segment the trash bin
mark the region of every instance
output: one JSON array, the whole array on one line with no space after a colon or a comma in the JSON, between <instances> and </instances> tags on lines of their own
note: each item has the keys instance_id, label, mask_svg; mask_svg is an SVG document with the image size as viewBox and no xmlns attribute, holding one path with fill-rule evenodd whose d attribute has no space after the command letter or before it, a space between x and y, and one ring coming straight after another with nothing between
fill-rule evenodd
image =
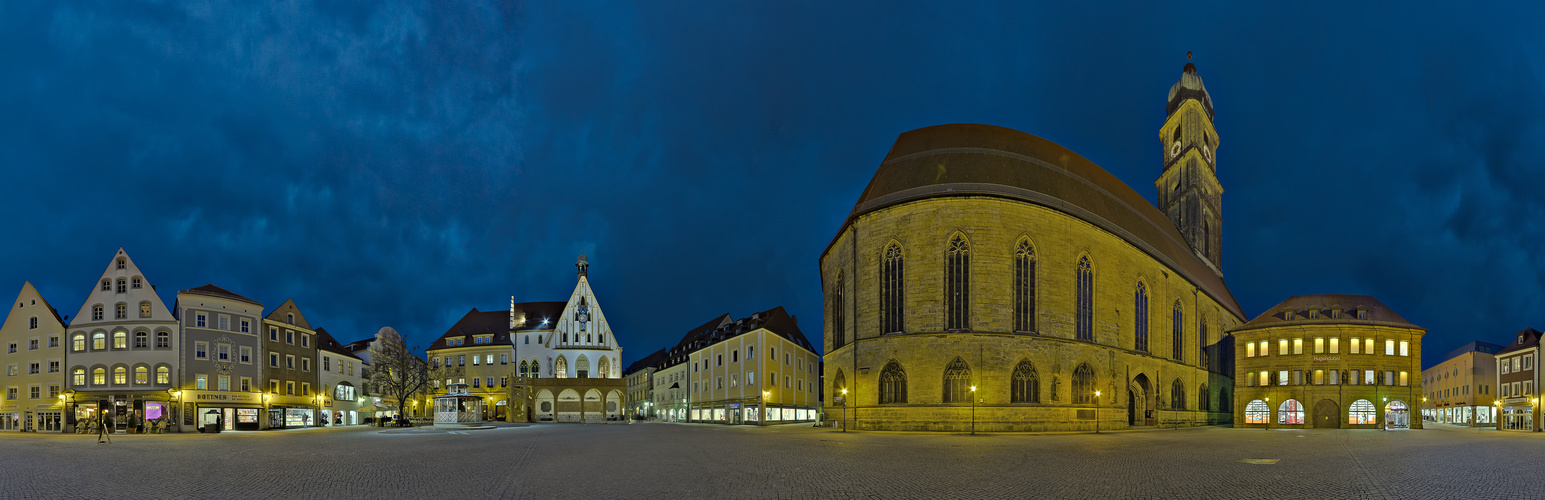
<instances>
[{"instance_id":1,"label":"trash bin","mask_svg":"<svg viewBox=\"0 0 1545 500\"><path fill-rule=\"evenodd\" d=\"M209 433L217 433L221 432L220 424L216 423L206 423L204 426L204 432Z\"/></svg>"}]
</instances>

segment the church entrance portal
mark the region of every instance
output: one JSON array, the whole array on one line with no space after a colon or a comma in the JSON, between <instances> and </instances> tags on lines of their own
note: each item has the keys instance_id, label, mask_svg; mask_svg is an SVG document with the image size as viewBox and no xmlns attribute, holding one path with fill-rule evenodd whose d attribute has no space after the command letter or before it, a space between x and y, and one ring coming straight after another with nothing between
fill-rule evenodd
<instances>
[{"instance_id":1,"label":"church entrance portal","mask_svg":"<svg viewBox=\"0 0 1545 500\"><path fill-rule=\"evenodd\" d=\"M1340 428L1340 414L1339 405L1333 401L1328 399L1324 399L1315 404L1314 410L1314 428Z\"/></svg>"},{"instance_id":2,"label":"church entrance portal","mask_svg":"<svg viewBox=\"0 0 1545 500\"><path fill-rule=\"evenodd\" d=\"M1155 424L1151 387L1148 378L1143 374L1139 374L1134 378L1129 386L1129 425L1136 426L1151 426Z\"/></svg>"}]
</instances>

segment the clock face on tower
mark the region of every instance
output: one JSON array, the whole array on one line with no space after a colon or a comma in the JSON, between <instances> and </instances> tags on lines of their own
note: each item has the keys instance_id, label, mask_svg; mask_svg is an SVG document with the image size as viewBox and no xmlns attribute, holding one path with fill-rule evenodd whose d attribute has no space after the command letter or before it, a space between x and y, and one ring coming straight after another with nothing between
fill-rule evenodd
<instances>
[{"instance_id":1,"label":"clock face on tower","mask_svg":"<svg viewBox=\"0 0 1545 500\"><path fill-rule=\"evenodd\" d=\"M1171 148L1170 155L1171 159L1175 158L1180 153L1181 149L1181 142L1177 140L1173 144Z\"/></svg>"},{"instance_id":2,"label":"clock face on tower","mask_svg":"<svg viewBox=\"0 0 1545 500\"><path fill-rule=\"evenodd\" d=\"M586 327L589 320L588 307L581 304L576 310L576 322L578 323L580 331L586 331Z\"/></svg>"}]
</instances>

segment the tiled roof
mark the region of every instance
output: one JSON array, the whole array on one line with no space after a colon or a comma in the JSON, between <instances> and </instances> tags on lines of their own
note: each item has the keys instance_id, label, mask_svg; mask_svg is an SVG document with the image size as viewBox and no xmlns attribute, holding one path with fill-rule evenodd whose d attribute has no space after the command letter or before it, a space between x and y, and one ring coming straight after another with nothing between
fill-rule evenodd
<instances>
[{"instance_id":1,"label":"tiled roof","mask_svg":"<svg viewBox=\"0 0 1545 500\"><path fill-rule=\"evenodd\" d=\"M858 216L888 207L922 199L951 196L988 196L1034 203L1079 218L1125 239L1192 282L1237 317L1246 317L1213 266L1196 254L1171 220L1136 191L1091 161L1047 139L1007 128L980 124L948 124L913 130L900 135L836 235L840 236Z\"/></svg>"},{"instance_id":2,"label":"tiled roof","mask_svg":"<svg viewBox=\"0 0 1545 500\"><path fill-rule=\"evenodd\" d=\"M182 291L185 292L195 292L215 296L219 296L248 302L262 306L262 304L256 301L227 290L212 284L205 285Z\"/></svg>"},{"instance_id":3,"label":"tiled roof","mask_svg":"<svg viewBox=\"0 0 1545 500\"><path fill-rule=\"evenodd\" d=\"M514 304L514 313L518 316L524 315L526 319L525 325L515 327L515 331L534 330L552 330L567 304L565 301L551 301L547 302L527 302ZM506 327L508 327L508 312L506 312ZM550 320L544 325L542 320Z\"/></svg>"},{"instance_id":4,"label":"tiled roof","mask_svg":"<svg viewBox=\"0 0 1545 500\"><path fill-rule=\"evenodd\" d=\"M1512 352L1527 349L1538 346L1540 342L1541 332L1531 328L1526 328L1516 334L1506 347L1497 353L1498 356Z\"/></svg>"},{"instance_id":5,"label":"tiled roof","mask_svg":"<svg viewBox=\"0 0 1545 500\"><path fill-rule=\"evenodd\" d=\"M684 362L690 353L728 339L763 328L808 350L816 352L813 346L798 327L796 318L788 314L781 305L772 309L756 313L748 317L732 321L727 313L688 332L678 345L669 349L665 360L657 366L661 368Z\"/></svg>"},{"instance_id":6,"label":"tiled roof","mask_svg":"<svg viewBox=\"0 0 1545 500\"><path fill-rule=\"evenodd\" d=\"M630 364L623 372L625 376L650 367L658 367L662 362L666 360L668 348L662 348L647 356Z\"/></svg>"},{"instance_id":7,"label":"tiled roof","mask_svg":"<svg viewBox=\"0 0 1545 500\"><path fill-rule=\"evenodd\" d=\"M509 339L509 311L483 311L473 308L454 324L440 337L427 347L425 351L429 351L451 347L461 347L495 345L512 345ZM447 346L447 339L460 338L491 333L493 337L491 344L473 344L469 338L466 343L456 346Z\"/></svg>"},{"instance_id":8,"label":"tiled roof","mask_svg":"<svg viewBox=\"0 0 1545 500\"><path fill-rule=\"evenodd\" d=\"M352 357L358 359L358 357L354 355L352 351L332 337L323 327L316 330L316 344L318 349L328 351L337 354Z\"/></svg>"},{"instance_id":9,"label":"tiled roof","mask_svg":"<svg viewBox=\"0 0 1545 500\"><path fill-rule=\"evenodd\" d=\"M1292 296L1234 330L1240 331L1293 324L1371 324L1409 328L1422 328L1407 321L1385 305L1369 295L1329 294ZM1356 312L1360 309L1367 312L1365 318L1359 319ZM1339 319L1332 316L1335 309L1343 311Z\"/></svg>"}]
</instances>

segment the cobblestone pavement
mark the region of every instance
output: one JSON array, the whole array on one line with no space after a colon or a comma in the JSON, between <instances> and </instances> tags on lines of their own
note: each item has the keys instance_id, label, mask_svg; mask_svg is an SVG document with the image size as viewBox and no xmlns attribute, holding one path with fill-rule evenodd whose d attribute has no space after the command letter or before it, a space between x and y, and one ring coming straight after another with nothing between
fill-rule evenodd
<instances>
[{"instance_id":1,"label":"cobblestone pavement","mask_svg":"<svg viewBox=\"0 0 1545 500\"><path fill-rule=\"evenodd\" d=\"M645 423L630 425L555 424L499 427L488 430L341 428L165 435L117 435L112 444L97 444L94 435L0 434L0 498L405 498L1030 498L1524 498L1545 496L1545 477L1529 472L1545 460L1545 434L1475 430L1434 424L1424 430L1275 430L1216 428L1112 432L1101 434L1008 434L982 435L858 432L843 433L801 425L758 427ZM1277 459L1275 464L1241 463L1248 459Z\"/></svg>"}]
</instances>

